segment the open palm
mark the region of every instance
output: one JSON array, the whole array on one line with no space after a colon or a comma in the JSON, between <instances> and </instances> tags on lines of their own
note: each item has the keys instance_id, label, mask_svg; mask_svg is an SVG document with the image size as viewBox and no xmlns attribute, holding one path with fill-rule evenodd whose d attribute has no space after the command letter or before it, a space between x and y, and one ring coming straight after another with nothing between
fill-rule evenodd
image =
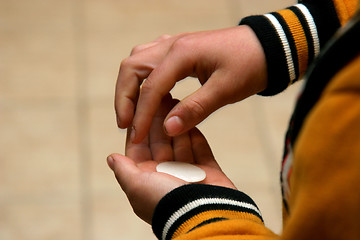
<instances>
[{"instance_id":1,"label":"open palm","mask_svg":"<svg viewBox=\"0 0 360 240\"><path fill-rule=\"evenodd\" d=\"M149 135L142 143L134 144L130 141L131 129L128 129L128 133L125 156L118 154L112 154L108 159L109 166L113 170L118 181L123 190L126 194L136 214L146 222L151 223L151 219L155 208L160 199L169 192L178 187L188 183L180 179L164 173L160 173L156 171L156 167L160 162L169 161L178 161L191 163L203 169L206 173L206 178L200 183L222 186L236 189L233 184L222 171L217 163L205 138L199 130L195 128L179 136L172 138L166 135L162 126L164 119L168 112L177 101L172 99L170 94L163 99L161 106L153 120Z\"/></svg>"}]
</instances>

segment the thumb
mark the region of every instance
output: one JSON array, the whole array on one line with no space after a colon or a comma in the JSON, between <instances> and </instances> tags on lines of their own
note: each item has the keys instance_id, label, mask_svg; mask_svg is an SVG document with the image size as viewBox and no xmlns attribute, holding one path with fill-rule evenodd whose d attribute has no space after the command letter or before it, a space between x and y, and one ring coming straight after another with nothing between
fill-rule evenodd
<instances>
[{"instance_id":1,"label":"thumb","mask_svg":"<svg viewBox=\"0 0 360 240\"><path fill-rule=\"evenodd\" d=\"M164 129L169 136L177 136L191 129L201 122L206 118L212 113L221 107L229 103L227 95L228 90L220 88L222 87L216 81L209 79L204 85L192 94L187 97L178 103L169 113L166 118L164 122Z\"/></svg>"},{"instance_id":2,"label":"thumb","mask_svg":"<svg viewBox=\"0 0 360 240\"><path fill-rule=\"evenodd\" d=\"M129 183L130 185L133 181L135 175L136 177L137 175L140 171L137 166L135 162L131 159L125 156L118 154L111 154L111 155L107 157L107 163L114 173L116 178L122 189L126 192L129 187Z\"/></svg>"}]
</instances>

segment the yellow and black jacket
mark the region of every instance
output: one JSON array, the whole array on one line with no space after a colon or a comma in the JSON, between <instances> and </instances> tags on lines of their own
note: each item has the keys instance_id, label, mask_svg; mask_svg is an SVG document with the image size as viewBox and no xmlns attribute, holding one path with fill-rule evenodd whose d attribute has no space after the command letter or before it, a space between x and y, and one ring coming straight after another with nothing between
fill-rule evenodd
<instances>
[{"instance_id":1,"label":"yellow and black jacket","mask_svg":"<svg viewBox=\"0 0 360 240\"><path fill-rule=\"evenodd\" d=\"M180 187L167 194L158 204L153 217L153 230L158 239L165 240L171 239L184 240L237 240L253 239L262 240L269 239L306 240L312 239L333 240L360 240L360 234L360 52L360 10L355 13L356 1L337 0L329 1L304 1L285 10L261 16L252 16L243 20L241 24L249 24L257 33L264 47L269 67L269 75L271 79L268 88L262 94L270 95L281 91L298 78L304 75L304 87L294 111L286 138L285 149L281 176L284 205L284 228L280 235L275 234L264 225L260 211L252 199L243 192L221 187L201 184L191 184ZM273 29L265 31L261 32L261 28Z\"/></svg>"}]
</instances>

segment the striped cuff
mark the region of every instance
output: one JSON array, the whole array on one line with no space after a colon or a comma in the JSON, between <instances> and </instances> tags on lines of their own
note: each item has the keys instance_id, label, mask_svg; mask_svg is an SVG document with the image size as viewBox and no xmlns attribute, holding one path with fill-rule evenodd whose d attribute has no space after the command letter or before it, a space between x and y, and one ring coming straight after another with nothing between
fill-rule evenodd
<instances>
[{"instance_id":1,"label":"striped cuff","mask_svg":"<svg viewBox=\"0 0 360 240\"><path fill-rule=\"evenodd\" d=\"M328 5L324 6L318 12L318 8L304 4L298 4L283 10L263 15L252 16L244 18L240 23L248 25L254 30L263 47L266 57L268 68L268 87L264 91L258 94L266 96L274 95L282 91L298 79L306 70L308 66L320 51L320 46L323 40L327 40L339 26L336 14L330 0ZM332 14L327 15L324 12Z\"/></svg>"},{"instance_id":2,"label":"striped cuff","mask_svg":"<svg viewBox=\"0 0 360 240\"><path fill-rule=\"evenodd\" d=\"M165 240L171 239L181 234L184 234L211 223L232 219L250 219L254 221L263 222L262 217L258 208L251 198L242 192L227 188L217 186L198 184L189 184L178 188L166 195L159 203L155 210L152 222L153 230L158 239Z\"/></svg>"}]
</instances>

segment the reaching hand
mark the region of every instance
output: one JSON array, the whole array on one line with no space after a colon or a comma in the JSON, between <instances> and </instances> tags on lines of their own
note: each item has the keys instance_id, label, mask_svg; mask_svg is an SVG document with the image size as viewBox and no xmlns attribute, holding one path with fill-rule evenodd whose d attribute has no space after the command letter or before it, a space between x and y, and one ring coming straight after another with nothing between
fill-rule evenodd
<instances>
[{"instance_id":1,"label":"reaching hand","mask_svg":"<svg viewBox=\"0 0 360 240\"><path fill-rule=\"evenodd\" d=\"M162 98L174 87L175 83L188 76L197 77L203 86L177 104L166 116L164 125L169 136L177 136L191 129L216 110L224 105L236 102L265 89L267 84L267 79L265 55L258 39L250 27L246 26L238 26L232 28L210 31L180 34L175 36L164 36L150 43L135 47L130 56L121 63L116 88L115 103L118 125L121 129L133 126L131 140L135 143L140 143L148 134L152 120L160 104Z\"/></svg>"},{"instance_id":2,"label":"reaching hand","mask_svg":"<svg viewBox=\"0 0 360 240\"><path fill-rule=\"evenodd\" d=\"M163 173L156 172L156 167L158 163L165 161L181 161L195 164L206 172L207 178L201 183L227 187L236 189L235 187L222 171L216 161L206 140L199 130L195 128L190 131L179 136L172 138L166 135L162 128L162 123L168 111L174 105L174 101L167 95L163 101L155 117L148 136L141 143L135 144L129 140L131 129L128 130L128 135L126 147L126 156L115 154L110 155L107 160L109 166L114 172L118 182L123 190L126 194L136 214L145 221L151 224L152 215L157 204L167 193L180 186L186 184L186 182L170 175Z\"/></svg>"}]
</instances>

